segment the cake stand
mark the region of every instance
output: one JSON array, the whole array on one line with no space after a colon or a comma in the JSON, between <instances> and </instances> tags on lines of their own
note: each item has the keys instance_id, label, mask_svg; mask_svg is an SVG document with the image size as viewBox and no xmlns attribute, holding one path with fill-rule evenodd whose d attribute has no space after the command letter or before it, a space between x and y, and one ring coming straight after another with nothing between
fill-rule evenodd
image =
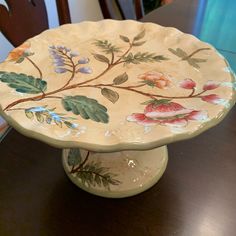
<instances>
[{"instance_id":1,"label":"cake stand","mask_svg":"<svg viewBox=\"0 0 236 236\"><path fill-rule=\"evenodd\" d=\"M201 41L191 35L185 34L174 28L168 28L150 23L141 23L133 21L123 21L106 20L98 22L87 22L65 25L55 29L48 30L35 37L30 39L9 53L8 57L0 66L0 89L1 93L0 106L1 114L12 126L25 135L63 149L63 167L70 180L84 190L100 196L119 198L135 195L153 186L160 178L164 172L168 162L167 144L181 140L192 138L220 122L235 103L235 77L227 62L212 46Z\"/></svg>"}]
</instances>

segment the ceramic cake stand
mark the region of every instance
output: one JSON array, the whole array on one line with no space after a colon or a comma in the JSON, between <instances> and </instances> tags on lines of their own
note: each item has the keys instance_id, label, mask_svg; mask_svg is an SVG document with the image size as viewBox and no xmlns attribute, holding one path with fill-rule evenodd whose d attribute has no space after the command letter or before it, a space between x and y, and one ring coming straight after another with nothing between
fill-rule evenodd
<instances>
[{"instance_id":1,"label":"ceramic cake stand","mask_svg":"<svg viewBox=\"0 0 236 236\"><path fill-rule=\"evenodd\" d=\"M235 77L224 58L210 45L202 42L193 36L185 34L173 28L167 28L151 23L140 23L133 21L119 21L105 20L98 22L84 22L79 24L67 25L47 31L29 40L11 52L8 57L0 66L0 101L1 115L14 127L27 136L35 138L54 146L63 148L63 165L66 173L75 184L86 191L100 196L117 198L131 196L146 190L158 181L166 168L168 158L166 144L193 137L222 121L235 102Z\"/></svg>"}]
</instances>

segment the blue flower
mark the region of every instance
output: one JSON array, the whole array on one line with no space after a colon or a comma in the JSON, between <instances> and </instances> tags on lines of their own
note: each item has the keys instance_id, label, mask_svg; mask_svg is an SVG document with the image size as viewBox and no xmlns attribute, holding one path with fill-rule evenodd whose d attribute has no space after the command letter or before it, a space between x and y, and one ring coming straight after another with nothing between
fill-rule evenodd
<instances>
[{"instance_id":1,"label":"blue flower","mask_svg":"<svg viewBox=\"0 0 236 236\"><path fill-rule=\"evenodd\" d=\"M78 71L78 72L87 74L91 74L92 73L92 69L89 67L81 67L83 68L79 68Z\"/></svg>"},{"instance_id":2,"label":"blue flower","mask_svg":"<svg viewBox=\"0 0 236 236\"><path fill-rule=\"evenodd\" d=\"M75 51L72 51L70 54L71 57L74 57L79 56L79 53Z\"/></svg>"},{"instance_id":3,"label":"blue flower","mask_svg":"<svg viewBox=\"0 0 236 236\"><path fill-rule=\"evenodd\" d=\"M60 45L56 47L58 48L56 49L60 50L64 50L65 48L65 47Z\"/></svg>"},{"instance_id":4,"label":"blue flower","mask_svg":"<svg viewBox=\"0 0 236 236\"><path fill-rule=\"evenodd\" d=\"M89 63L89 58L82 57L82 58L78 60L78 64L85 64Z\"/></svg>"},{"instance_id":5,"label":"blue flower","mask_svg":"<svg viewBox=\"0 0 236 236\"><path fill-rule=\"evenodd\" d=\"M57 67L56 69L55 67L55 72L58 73L63 73L67 72L67 69L65 68Z\"/></svg>"},{"instance_id":6,"label":"blue flower","mask_svg":"<svg viewBox=\"0 0 236 236\"><path fill-rule=\"evenodd\" d=\"M51 49L55 49L57 48L53 45L48 47Z\"/></svg>"},{"instance_id":7,"label":"blue flower","mask_svg":"<svg viewBox=\"0 0 236 236\"><path fill-rule=\"evenodd\" d=\"M34 107L29 109L29 111L34 112L42 112L48 110L44 107L38 106L40 107Z\"/></svg>"},{"instance_id":8,"label":"blue flower","mask_svg":"<svg viewBox=\"0 0 236 236\"><path fill-rule=\"evenodd\" d=\"M57 66L64 66L65 65L63 61L54 61L54 65Z\"/></svg>"},{"instance_id":9,"label":"blue flower","mask_svg":"<svg viewBox=\"0 0 236 236\"><path fill-rule=\"evenodd\" d=\"M72 49L70 49L66 47L65 46L65 51L68 52L72 51L70 50Z\"/></svg>"}]
</instances>

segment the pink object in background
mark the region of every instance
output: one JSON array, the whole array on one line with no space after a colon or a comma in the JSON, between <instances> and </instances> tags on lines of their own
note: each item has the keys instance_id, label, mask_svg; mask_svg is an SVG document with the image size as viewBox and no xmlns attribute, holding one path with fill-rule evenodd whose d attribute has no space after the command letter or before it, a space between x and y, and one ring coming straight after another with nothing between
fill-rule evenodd
<instances>
[{"instance_id":1,"label":"pink object in background","mask_svg":"<svg viewBox=\"0 0 236 236\"><path fill-rule=\"evenodd\" d=\"M173 0L162 0L161 3L162 5L167 4L169 4L173 2Z\"/></svg>"}]
</instances>

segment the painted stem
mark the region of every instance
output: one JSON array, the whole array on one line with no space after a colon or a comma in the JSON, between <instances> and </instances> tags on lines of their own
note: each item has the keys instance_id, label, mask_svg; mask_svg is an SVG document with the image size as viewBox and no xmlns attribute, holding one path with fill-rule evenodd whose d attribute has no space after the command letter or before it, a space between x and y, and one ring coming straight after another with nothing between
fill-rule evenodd
<instances>
[{"instance_id":1,"label":"painted stem","mask_svg":"<svg viewBox=\"0 0 236 236\"><path fill-rule=\"evenodd\" d=\"M67 58L71 64L70 66L72 67L72 71L69 72L71 72L71 76L67 82L62 88L62 89L68 86L73 79L75 75L76 71L76 66L73 61L72 58L67 55L67 53L65 53L61 50L58 51Z\"/></svg>"},{"instance_id":2,"label":"painted stem","mask_svg":"<svg viewBox=\"0 0 236 236\"><path fill-rule=\"evenodd\" d=\"M88 151L86 156L83 162L76 168L74 169L73 167L70 173L72 174L77 172L80 171L80 170L84 165L87 161L90 154L90 152Z\"/></svg>"},{"instance_id":3,"label":"painted stem","mask_svg":"<svg viewBox=\"0 0 236 236\"><path fill-rule=\"evenodd\" d=\"M117 60L112 64L109 64L107 68L102 72L94 78L91 79L77 84L71 85L69 85L70 83L73 79L75 75L76 66L75 65L72 59L65 53L61 51L60 52L64 55L62 56L66 56L68 60L70 60L73 66L73 68L71 76L67 83L60 88L53 91L47 93L43 93L42 95L35 96L35 97L20 99L11 103L3 109L5 111L18 104L30 101L39 101L52 95L62 91L76 88L88 83L92 82L92 81L96 80L102 76L106 73L116 65L119 64L120 61L122 57L126 55L131 49L132 48L132 44L130 42L130 45L127 51Z\"/></svg>"},{"instance_id":4,"label":"painted stem","mask_svg":"<svg viewBox=\"0 0 236 236\"><path fill-rule=\"evenodd\" d=\"M42 71L40 69L33 60L28 57L25 57L37 70L39 73L39 77L41 80L43 76L42 75Z\"/></svg>"},{"instance_id":5,"label":"painted stem","mask_svg":"<svg viewBox=\"0 0 236 236\"><path fill-rule=\"evenodd\" d=\"M187 56L182 58L182 60L186 60L190 58L197 53L204 50L210 50L210 48L201 48L193 52Z\"/></svg>"},{"instance_id":6,"label":"painted stem","mask_svg":"<svg viewBox=\"0 0 236 236\"><path fill-rule=\"evenodd\" d=\"M202 93L207 92L205 90L199 93L195 94L191 93L190 95L186 96L181 96L177 97L171 96L167 96L154 94L146 93L142 91L134 89L136 87L134 86L127 86L129 87L122 86L118 86L111 84L100 84L96 85L89 85L79 86L82 87L86 87L97 88L101 89L103 87L109 87L121 89L131 91L145 96L149 97L153 99L159 98L172 99L178 99L195 98L199 98ZM139 87L141 87L140 84Z\"/></svg>"},{"instance_id":7,"label":"painted stem","mask_svg":"<svg viewBox=\"0 0 236 236\"><path fill-rule=\"evenodd\" d=\"M121 63L121 59L128 54L130 50L131 50L133 46L133 42L131 43L129 43L129 47L125 53L121 56L120 57L120 58L113 63L113 65L117 65Z\"/></svg>"}]
</instances>

